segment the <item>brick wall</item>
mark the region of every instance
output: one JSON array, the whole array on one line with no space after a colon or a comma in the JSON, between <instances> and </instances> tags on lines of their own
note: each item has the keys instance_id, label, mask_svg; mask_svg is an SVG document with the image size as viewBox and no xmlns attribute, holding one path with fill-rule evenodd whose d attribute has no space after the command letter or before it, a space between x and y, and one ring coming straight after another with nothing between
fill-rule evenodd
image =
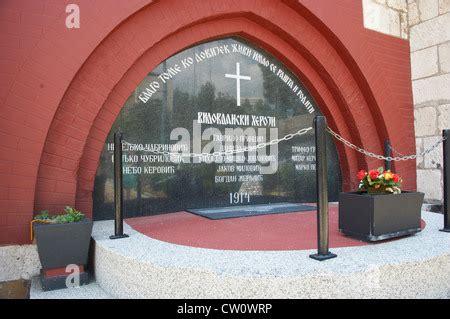
<instances>
[{"instance_id":1,"label":"brick wall","mask_svg":"<svg viewBox=\"0 0 450 319\"><path fill-rule=\"evenodd\" d=\"M76 1L81 7L82 28L69 30L65 26L65 5L74 1L14 0L1 0L0 5L0 243L29 243L29 224L35 204L35 192L39 165L48 131L56 110L70 83L89 55L108 33L124 19L151 1L115 1L114 6L102 1L94 3L90 1ZM66 201L59 188L54 190L55 201L58 196L59 203L75 204L73 201ZM61 154L57 161L71 156ZM71 174L76 175L76 167Z\"/></svg>"},{"instance_id":2,"label":"brick wall","mask_svg":"<svg viewBox=\"0 0 450 319\"><path fill-rule=\"evenodd\" d=\"M334 129L355 143L380 154L385 137L406 152L413 152L415 148L408 42L400 38L391 37L364 28L361 3L351 0L321 1L313 0L291 1L266 0L244 1L214 0L209 1L179 0L175 1L121 0L99 1L7 0L0 3L0 244L28 242L28 227L34 210L49 209L55 213L66 205L74 205L89 214L92 210L92 192L95 173L103 143L114 120L128 96L146 74L167 57L191 45L209 39L233 35L242 36L269 51L287 65L306 84ZM360 168L377 167L383 165L380 161L368 159L338 145L344 180L344 190L355 188L354 173ZM65 3L79 3L81 16L81 29L65 28ZM406 188L415 188L415 163L401 163L395 166L401 175L408 176Z\"/></svg>"}]
</instances>

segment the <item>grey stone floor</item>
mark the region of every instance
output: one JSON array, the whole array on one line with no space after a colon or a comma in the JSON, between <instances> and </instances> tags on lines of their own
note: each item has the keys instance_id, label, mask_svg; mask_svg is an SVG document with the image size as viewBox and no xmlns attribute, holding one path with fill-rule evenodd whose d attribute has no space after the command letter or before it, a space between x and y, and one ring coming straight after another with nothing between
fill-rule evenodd
<instances>
[{"instance_id":1,"label":"grey stone floor","mask_svg":"<svg viewBox=\"0 0 450 319\"><path fill-rule=\"evenodd\" d=\"M113 297L100 288L95 282L76 288L72 288L55 290L46 292L42 291L40 283L38 277L33 277L31 284L30 295L30 299L112 299Z\"/></svg>"}]
</instances>

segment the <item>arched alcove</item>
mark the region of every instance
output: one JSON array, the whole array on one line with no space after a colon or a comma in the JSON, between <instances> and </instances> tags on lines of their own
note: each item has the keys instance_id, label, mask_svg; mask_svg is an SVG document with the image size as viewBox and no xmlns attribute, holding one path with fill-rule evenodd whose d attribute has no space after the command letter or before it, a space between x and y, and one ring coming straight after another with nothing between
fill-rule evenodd
<instances>
[{"instance_id":1,"label":"arched alcove","mask_svg":"<svg viewBox=\"0 0 450 319\"><path fill-rule=\"evenodd\" d=\"M110 219L114 215L113 162L114 132L122 132L126 141L124 149L124 207L125 217L159 214L199 208L287 202L307 203L316 201L314 117L322 114L319 106L303 84L282 63L267 52L241 37L227 37L198 44L175 54L150 71L130 95L113 125L103 149L94 184L93 203L93 220ZM328 175L330 200L337 201L341 186L341 171L334 140L328 135ZM256 146L308 128L307 134L247 152L225 155L224 151ZM223 153L213 158L185 155L191 153L216 153Z\"/></svg>"},{"instance_id":2,"label":"arched alcove","mask_svg":"<svg viewBox=\"0 0 450 319\"><path fill-rule=\"evenodd\" d=\"M302 5L283 1L264 3L234 2L230 7L216 1L203 1L201 9L184 0L158 2L151 4L135 13L112 31L99 45L77 73L61 102L52 121L41 158L35 195L35 209L58 209L67 204L75 205L91 215L94 180L101 152L111 127L130 94L152 69L169 57L186 48L202 42L230 36L240 36L269 52L289 68L304 84L326 116L331 127L357 144L381 154L383 138L390 137L389 117L381 116L382 109L375 99L365 77L345 47L332 32ZM380 162L365 158L338 144L337 148L343 177L343 189L348 190L357 185L351 177L358 169L381 164ZM55 200L45 181L58 180L64 187ZM407 172L414 171L413 165L401 164L396 169ZM62 154L67 159L62 161L55 158ZM393 108L389 112L404 112ZM60 135L64 131L64 140Z\"/></svg>"}]
</instances>

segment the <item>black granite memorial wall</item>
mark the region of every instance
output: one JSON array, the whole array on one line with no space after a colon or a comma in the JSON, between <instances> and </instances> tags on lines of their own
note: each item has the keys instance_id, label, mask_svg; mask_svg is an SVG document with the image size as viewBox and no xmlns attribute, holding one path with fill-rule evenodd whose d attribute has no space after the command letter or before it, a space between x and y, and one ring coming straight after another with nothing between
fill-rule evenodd
<instances>
[{"instance_id":1,"label":"black granite memorial wall","mask_svg":"<svg viewBox=\"0 0 450 319\"><path fill-rule=\"evenodd\" d=\"M131 94L114 124L107 139L96 175L93 198L95 220L109 219L113 218L113 133L119 131L123 132L125 142L123 146L124 216L129 217L182 211L187 209L282 202L306 203L315 201L315 151L313 130L306 134L287 141L242 153L214 157L182 156L192 153L210 153L250 147L279 138L305 127L313 126L313 117L320 114L319 107L301 82L279 61L265 51L240 38L229 38L201 44L183 51L169 58L150 72ZM331 201L336 200L341 187L341 175L337 153L333 140L328 138L329 170L329 195Z\"/></svg>"}]
</instances>

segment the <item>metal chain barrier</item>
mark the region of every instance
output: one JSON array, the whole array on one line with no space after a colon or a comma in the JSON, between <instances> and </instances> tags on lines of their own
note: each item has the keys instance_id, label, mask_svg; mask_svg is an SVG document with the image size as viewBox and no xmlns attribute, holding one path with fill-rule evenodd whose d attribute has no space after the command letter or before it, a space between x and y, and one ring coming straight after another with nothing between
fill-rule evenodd
<instances>
[{"instance_id":1,"label":"metal chain barrier","mask_svg":"<svg viewBox=\"0 0 450 319\"><path fill-rule=\"evenodd\" d=\"M367 156L381 160L390 161L400 161L413 160L419 157L425 156L431 152L435 149L447 139L442 137L434 144L429 148L425 150L418 154L405 155L392 157L390 156L386 157L382 155L376 154L372 152L367 151L350 142L337 133L333 131L330 127L327 127L327 131L335 138L342 143L348 147L357 151L358 152ZM400 153L396 152L397 153L401 155Z\"/></svg>"},{"instance_id":2,"label":"metal chain barrier","mask_svg":"<svg viewBox=\"0 0 450 319\"><path fill-rule=\"evenodd\" d=\"M305 134L312 130L312 127L310 127L301 129L294 133L290 133L283 137L284 138L275 139L265 143L261 143L256 145L242 148L218 152L208 153L180 153L167 151L153 150L143 150L155 154L168 156L195 157L203 157L207 158L211 157L228 156L235 154L247 152L252 151L267 147L265 146L275 145L283 141L287 141L297 136L300 136ZM133 145L140 145L138 144L134 144L123 140L122 144Z\"/></svg>"},{"instance_id":3,"label":"metal chain barrier","mask_svg":"<svg viewBox=\"0 0 450 319\"><path fill-rule=\"evenodd\" d=\"M228 156L240 153L243 153L267 147L267 146L279 144L281 142L290 140L295 137L303 135L312 130L312 126L298 130L296 133L290 133L281 138L272 140L268 142L238 149L209 153L184 153L165 151L144 149L144 151L159 155L189 157L193 158L196 157L202 157L207 158L211 157ZM354 144L347 140L327 126L327 132L331 134L336 139L348 147L366 156L387 161L403 161L412 160L426 155L430 153L446 140L446 137L441 137L437 142L427 149L418 154L404 155L400 153L392 147L393 152L401 156L385 156L368 151ZM140 144L123 141L123 144L132 145L140 145Z\"/></svg>"}]
</instances>

